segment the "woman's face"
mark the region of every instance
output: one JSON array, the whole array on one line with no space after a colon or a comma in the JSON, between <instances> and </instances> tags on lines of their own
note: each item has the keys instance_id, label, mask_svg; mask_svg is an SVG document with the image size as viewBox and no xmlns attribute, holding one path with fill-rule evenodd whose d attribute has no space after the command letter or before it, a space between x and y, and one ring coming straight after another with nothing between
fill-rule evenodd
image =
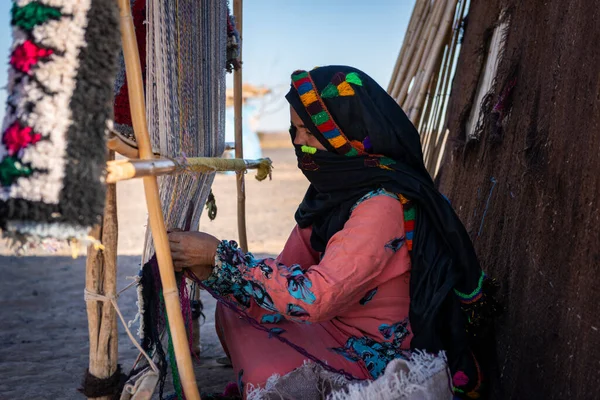
<instances>
[{"instance_id":1,"label":"woman's face","mask_svg":"<svg viewBox=\"0 0 600 400\"><path fill-rule=\"evenodd\" d=\"M304 123L293 107L290 106L291 125L295 128L295 133L294 144L300 146L304 145L313 147L319 150L326 150L326 148L320 143L318 139L311 134L309 130L305 127Z\"/></svg>"}]
</instances>

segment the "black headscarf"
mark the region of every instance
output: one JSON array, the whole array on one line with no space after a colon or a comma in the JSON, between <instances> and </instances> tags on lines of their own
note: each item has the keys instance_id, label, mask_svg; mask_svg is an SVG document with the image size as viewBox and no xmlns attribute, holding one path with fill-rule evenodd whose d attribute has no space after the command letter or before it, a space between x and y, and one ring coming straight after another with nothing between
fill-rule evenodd
<instances>
[{"instance_id":1,"label":"black headscarf","mask_svg":"<svg viewBox=\"0 0 600 400\"><path fill-rule=\"evenodd\" d=\"M309 130L328 150L309 154L303 153L299 146L295 146L300 168L311 184L295 215L299 227L312 227L311 245L316 251L324 252L329 239L344 227L353 206L362 196L378 188L405 196L417 211L411 256L410 321L414 337L410 347L434 352L445 350L448 357L456 396L465 396L485 393L479 357L482 347L490 346L486 341L495 304L488 293L492 286L481 269L468 234L446 198L439 193L424 166L419 134L399 105L370 77L357 69L345 66L318 67L309 72L297 70L292 76L292 86L286 98Z\"/></svg>"}]
</instances>

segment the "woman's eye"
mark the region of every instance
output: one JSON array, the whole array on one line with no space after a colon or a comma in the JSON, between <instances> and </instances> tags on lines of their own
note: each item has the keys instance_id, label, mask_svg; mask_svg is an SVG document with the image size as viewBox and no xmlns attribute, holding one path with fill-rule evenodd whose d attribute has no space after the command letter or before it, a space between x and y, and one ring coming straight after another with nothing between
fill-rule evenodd
<instances>
[{"instance_id":1,"label":"woman's eye","mask_svg":"<svg viewBox=\"0 0 600 400\"><path fill-rule=\"evenodd\" d=\"M293 125L291 125L289 129L290 134L295 135L297 131L297 128Z\"/></svg>"}]
</instances>

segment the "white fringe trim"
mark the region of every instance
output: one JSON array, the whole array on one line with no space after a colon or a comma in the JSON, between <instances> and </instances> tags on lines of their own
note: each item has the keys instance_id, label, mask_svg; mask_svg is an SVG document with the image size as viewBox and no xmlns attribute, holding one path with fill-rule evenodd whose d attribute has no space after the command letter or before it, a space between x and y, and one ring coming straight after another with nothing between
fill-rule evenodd
<instances>
[{"instance_id":1,"label":"white fringe trim","mask_svg":"<svg viewBox=\"0 0 600 400\"><path fill-rule=\"evenodd\" d=\"M326 400L361 400L365 399L374 400L435 400L446 399L451 400L453 396L449 384L449 375L447 367L447 361L444 351L436 355L416 350L410 360L397 359L390 362L386 368L384 375L374 381L363 381L356 383L351 383L343 376L320 369L319 379L328 380L338 387L345 387L345 389L331 393ZM263 387L248 384L246 391L247 400L261 400L266 397L270 399L277 398L276 385L282 383L282 378L278 373L270 376ZM311 363L305 361L304 366ZM279 388L286 390L285 386ZM311 398L305 400L316 400Z\"/></svg>"},{"instance_id":2,"label":"white fringe trim","mask_svg":"<svg viewBox=\"0 0 600 400\"><path fill-rule=\"evenodd\" d=\"M332 393L326 400L355 400L364 399L381 400L412 399L427 400L452 399L453 395L450 390L448 382L447 361L445 353L441 352L438 356L416 350L409 361L398 359L391 361L386 368L385 374L376 380L365 384L353 384L347 387L344 391Z\"/></svg>"},{"instance_id":3,"label":"white fringe trim","mask_svg":"<svg viewBox=\"0 0 600 400\"><path fill-rule=\"evenodd\" d=\"M70 245L73 258L77 258L79 254L85 252L85 247L92 245L103 250L103 247L99 241L89 235L90 227L75 226L67 223L42 223L30 221L10 220L6 224L6 229L1 232L3 237L9 241L9 247L13 249L18 255L27 255L31 249L40 249L50 253L54 253L68 244Z\"/></svg>"}]
</instances>

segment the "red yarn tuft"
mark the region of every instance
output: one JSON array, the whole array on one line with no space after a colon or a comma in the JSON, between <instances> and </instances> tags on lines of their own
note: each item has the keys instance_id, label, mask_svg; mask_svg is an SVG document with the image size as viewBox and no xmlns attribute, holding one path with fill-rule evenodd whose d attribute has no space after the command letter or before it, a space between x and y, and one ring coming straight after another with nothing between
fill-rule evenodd
<instances>
[{"instance_id":1,"label":"red yarn tuft","mask_svg":"<svg viewBox=\"0 0 600 400\"><path fill-rule=\"evenodd\" d=\"M10 64L16 69L24 73L29 74L33 66L42 58L47 57L53 54L53 50L41 48L31 41L27 40L13 51L11 57Z\"/></svg>"},{"instance_id":2,"label":"red yarn tuft","mask_svg":"<svg viewBox=\"0 0 600 400\"><path fill-rule=\"evenodd\" d=\"M6 147L10 156L14 155L31 144L35 144L41 140L41 134L38 133L34 133L32 127L22 127L19 122L14 122L5 132L2 140Z\"/></svg>"}]
</instances>

